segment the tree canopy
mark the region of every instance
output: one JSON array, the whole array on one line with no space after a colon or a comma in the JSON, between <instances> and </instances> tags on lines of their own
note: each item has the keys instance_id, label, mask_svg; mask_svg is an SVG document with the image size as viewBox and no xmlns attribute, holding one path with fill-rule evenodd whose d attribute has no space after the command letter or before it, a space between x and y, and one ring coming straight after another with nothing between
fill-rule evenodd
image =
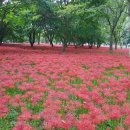
<instances>
[{"instance_id":1,"label":"tree canopy","mask_svg":"<svg viewBox=\"0 0 130 130\"><path fill-rule=\"evenodd\" d=\"M115 44L115 50L117 47L118 43L124 43L124 42L128 43L129 39L128 35L129 31L128 32L129 26L128 21L130 13L130 1L122 0L36 0L38 1L32 0L27 1L25 0L1 0L0 3L0 44L5 41L16 42L20 42L29 41L32 47L36 41L40 42L41 37L47 40L53 47L53 42L58 42L63 44L63 52L68 44L73 44L77 47L79 45L83 45L87 43L90 48L97 43L97 48L103 43L109 43L111 51L113 48L113 44Z\"/></svg>"}]
</instances>

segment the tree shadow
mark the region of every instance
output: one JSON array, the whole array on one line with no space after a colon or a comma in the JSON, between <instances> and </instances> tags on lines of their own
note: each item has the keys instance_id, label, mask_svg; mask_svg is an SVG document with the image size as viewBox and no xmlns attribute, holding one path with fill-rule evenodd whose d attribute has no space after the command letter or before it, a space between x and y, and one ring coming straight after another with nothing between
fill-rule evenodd
<instances>
[{"instance_id":1,"label":"tree shadow","mask_svg":"<svg viewBox=\"0 0 130 130\"><path fill-rule=\"evenodd\" d=\"M29 43L25 43L25 44L20 43L18 44L2 44L0 47L0 53L3 54L13 54L15 53L20 54L24 54L22 53L27 54L38 53L45 54L109 54L110 56L109 49L108 47L104 47L98 48L94 47L91 49L90 50L88 46L78 47L76 48L73 46L72 45L67 47L65 52L63 53L62 50L62 46L60 45L54 45L54 47L52 47L48 44L44 44L36 45L35 43L34 47L30 47L30 44ZM110 54L113 55L128 55L128 49L119 49L115 51L112 51L114 52Z\"/></svg>"}]
</instances>

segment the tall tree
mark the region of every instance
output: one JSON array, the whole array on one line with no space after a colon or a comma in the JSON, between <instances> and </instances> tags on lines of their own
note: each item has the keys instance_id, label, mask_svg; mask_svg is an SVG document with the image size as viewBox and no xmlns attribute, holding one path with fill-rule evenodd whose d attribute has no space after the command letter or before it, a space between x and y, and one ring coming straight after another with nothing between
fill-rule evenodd
<instances>
[{"instance_id":1,"label":"tall tree","mask_svg":"<svg viewBox=\"0 0 130 130\"><path fill-rule=\"evenodd\" d=\"M114 1L112 0L108 0L106 6L105 4L104 13L104 17L105 17L109 27L110 33L110 50L111 50L113 49L114 35L116 33L115 31L123 14L126 8L127 4L125 0L118 0Z\"/></svg>"}]
</instances>

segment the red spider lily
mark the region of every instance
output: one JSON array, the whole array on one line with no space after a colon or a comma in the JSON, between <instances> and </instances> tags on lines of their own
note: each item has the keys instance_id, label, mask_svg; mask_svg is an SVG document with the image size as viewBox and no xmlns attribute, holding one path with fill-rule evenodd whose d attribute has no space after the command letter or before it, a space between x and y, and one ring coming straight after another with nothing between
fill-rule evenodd
<instances>
[{"instance_id":1,"label":"red spider lily","mask_svg":"<svg viewBox=\"0 0 130 130\"><path fill-rule=\"evenodd\" d=\"M47 46L46 50L39 50L41 49L36 47L36 50L28 49L28 47L20 48L11 46L9 47L1 46L0 49L0 119L6 118L10 111L10 106L21 110L18 115L16 124L12 130L34 130L33 126L26 123L31 120L41 121L40 127L47 130L56 129L60 128L69 129L76 126L78 130L96 130L97 126L109 120L115 120L123 118L122 125L118 124L115 127L116 130L121 130L129 128L130 120L130 75L130 61L127 55L128 50L119 50L113 53L114 54L109 54L107 48L101 48L97 50L96 49L88 50L80 48L76 50L72 47L68 47L67 52L61 55L58 51L58 48L50 49Z\"/></svg>"}]
</instances>

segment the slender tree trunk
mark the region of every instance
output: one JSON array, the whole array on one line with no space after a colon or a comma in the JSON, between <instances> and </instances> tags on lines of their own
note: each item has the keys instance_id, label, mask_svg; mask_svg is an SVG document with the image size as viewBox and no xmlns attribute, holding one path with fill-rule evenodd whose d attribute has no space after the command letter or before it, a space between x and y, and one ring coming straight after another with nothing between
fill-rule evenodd
<instances>
[{"instance_id":1,"label":"slender tree trunk","mask_svg":"<svg viewBox=\"0 0 130 130\"><path fill-rule=\"evenodd\" d=\"M77 48L76 42L75 44L74 42L74 47Z\"/></svg>"},{"instance_id":2,"label":"slender tree trunk","mask_svg":"<svg viewBox=\"0 0 130 130\"><path fill-rule=\"evenodd\" d=\"M41 34L42 33L38 33L38 46L40 44Z\"/></svg>"},{"instance_id":3,"label":"slender tree trunk","mask_svg":"<svg viewBox=\"0 0 130 130\"><path fill-rule=\"evenodd\" d=\"M122 44L124 43L120 42L120 47L122 50Z\"/></svg>"},{"instance_id":4,"label":"slender tree trunk","mask_svg":"<svg viewBox=\"0 0 130 130\"><path fill-rule=\"evenodd\" d=\"M68 46L66 42L65 46L68 47Z\"/></svg>"},{"instance_id":5,"label":"slender tree trunk","mask_svg":"<svg viewBox=\"0 0 130 130\"><path fill-rule=\"evenodd\" d=\"M70 45L70 42L67 44Z\"/></svg>"},{"instance_id":6,"label":"slender tree trunk","mask_svg":"<svg viewBox=\"0 0 130 130\"><path fill-rule=\"evenodd\" d=\"M128 14L130 17L130 0L128 0Z\"/></svg>"},{"instance_id":7,"label":"slender tree trunk","mask_svg":"<svg viewBox=\"0 0 130 130\"><path fill-rule=\"evenodd\" d=\"M35 30L34 29L30 31L29 36L29 41L31 45L32 48L35 42Z\"/></svg>"},{"instance_id":8,"label":"slender tree trunk","mask_svg":"<svg viewBox=\"0 0 130 130\"><path fill-rule=\"evenodd\" d=\"M110 38L110 51L114 50L113 49L113 33L111 33Z\"/></svg>"},{"instance_id":9,"label":"slender tree trunk","mask_svg":"<svg viewBox=\"0 0 130 130\"><path fill-rule=\"evenodd\" d=\"M81 45L83 48L84 44L84 43L82 43Z\"/></svg>"},{"instance_id":10,"label":"slender tree trunk","mask_svg":"<svg viewBox=\"0 0 130 130\"><path fill-rule=\"evenodd\" d=\"M74 45L77 50L77 45L76 44Z\"/></svg>"},{"instance_id":11,"label":"slender tree trunk","mask_svg":"<svg viewBox=\"0 0 130 130\"><path fill-rule=\"evenodd\" d=\"M64 52L66 47L64 43L63 42L62 48L62 52Z\"/></svg>"},{"instance_id":12,"label":"slender tree trunk","mask_svg":"<svg viewBox=\"0 0 130 130\"><path fill-rule=\"evenodd\" d=\"M97 48L100 48L101 46L101 44L99 43L97 43Z\"/></svg>"},{"instance_id":13,"label":"slender tree trunk","mask_svg":"<svg viewBox=\"0 0 130 130\"><path fill-rule=\"evenodd\" d=\"M128 43L126 41L125 45L126 49L128 47Z\"/></svg>"},{"instance_id":14,"label":"slender tree trunk","mask_svg":"<svg viewBox=\"0 0 130 130\"><path fill-rule=\"evenodd\" d=\"M29 43L31 44L31 47L33 47L33 43Z\"/></svg>"},{"instance_id":15,"label":"slender tree trunk","mask_svg":"<svg viewBox=\"0 0 130 130\"><path fill-rule=\"evenodd\" d=\"M52 40L48 40L50 41L50 44L53 48L54 46Z\"/></svg>"},{"instance_id":16,"label":"slender tree trunk","mask_svg":"<svg viewBox=\"0 0 130 130\"><path fill-rule=\"evenodd\" d=\"M3 25L0 25L0 45L1 45L5 36L7 27L6 24L3 23Z\"/></svg>"},{"instance_id":17,"label":"slender tree trunk","mask_svg":"<svg viewBox=\"0 0 130 130\"><path fill-rule=\"evenodd\" d=\"M115 50L117 50L117 42L115 42Z\"/></svg>"},{"instance_id":18,"label":"slender tree trunk","mask_svg":"<svg viewBox=\"0 0 130 130\"><path fill-rule=\"evenodd\" d=\"M1 46L3 41L4 35L5 34L0 34L1 35L0 38L0 44Z\"/></svg>"},{"instance_id":19,"label":"slender tree trunk","mask_svg":"<svg viewBox=\"0 0 130 130\"><path fill-rule=\"evenodd\" d=\"M0 39L0 44L1 46L3 41L1 37Z\"/></svg>"},{"instance_id":20,"label":"slender tree trunk","mask_svg":"<svg viewBox=\"0 0 130 130\"><path fill-rule=\"evenodd\" d=\"M115 31L113 37L114 38L115 46L115 50L117 50L118 43L119 39L117 37L117 33Z\"/></svg>"},{"instance_id":21,"label":"slender tree trunk","mask_svg":"<svg viewBox=\"0 0 130 130\"><path fill-rule=\"evenodd\" d=\"M114 50L113 49L113 44L114 43L110 42L110 51Z\"/></svg>"},{"instance_id":22,"label":"slender tree trunk","mask_svg":"<svg viewBox=\"0 0 130 130\"><path fill-rule=\"evenodd\" d=\"M93 45L93 43L90 43L89 46L90 49L92 49Z\"/></svg>"},{"instance_id":23,"label":"slender tree trunk","mask_svg":"<svg viewBox=\"0 0 130 130\"><path fill-rule=\"evenodd\" d=\"M65 52L65 50L67 46L66 44L68 43L64 42L62 46L62 52Z\"/></svg>"}]
</instances>

